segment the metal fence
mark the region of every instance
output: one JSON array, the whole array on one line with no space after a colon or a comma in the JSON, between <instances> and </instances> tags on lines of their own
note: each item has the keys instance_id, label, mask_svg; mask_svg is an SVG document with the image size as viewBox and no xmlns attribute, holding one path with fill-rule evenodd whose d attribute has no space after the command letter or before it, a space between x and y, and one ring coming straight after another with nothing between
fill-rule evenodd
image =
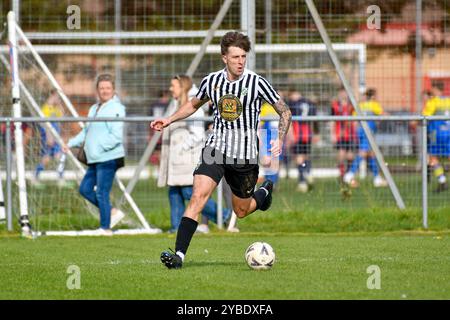
<instances>
[{"instance_id":1,"label":"metal fence","mask_svg":"<svg viewBox=\"0 0 450 320\"><path fill-rule=\"evenodd\" d=\"M450 116L355 116L351 117L339 116L313 116L311 117L294 117L294 123L309 124L316 127L312 132L310 150L298 149L295 143L285 150L281 158L272 160L276 165L270 168L261 161L260 168L260 176L278 173L278 182L283 188L284 205L294 211L303 209L291 206L291 201L301 198L304 205L312 206L320 211L332 210L337 207L350 211L365 208L373 208L379 210L396 210L399 203L395 198L391 184L375 185L369 169L375 169L369 159L363 160L354 175L355 184L344 185L349 189L343 188L331 124L341 121L357 124L361 121L375 121L377 129L374 135L385 165L389 172L406 209L415 209L423 214L423 227L428 228L428 214L437 208L444 208L449 206L448 190L436 190L437 182L427 166L429 141L427 126L434 121L443 121L450 122ZM16 175L13 128L16 123L20 122L30 128L25 144L25 167L30 215L37 218L45 211L58 212L75 210L79 205L75 200L80 198L75 183L64 192L56 184L56 172L57 162L49 162L42 175L46 185L45 193L32 186L33 173L41 158L40 151L42 142L39 127L45 122L55 122L65 126L73 122L102 121L124 121L126 130L126 166L118 171L118 175L127 186L130 181L153 133L148 124L154 117L139 117L90 119L86 118L0 118L2 138L0 142L0 169L1 177L5 182L5 199L9 230L13 229L13 216L17 215L19 206L15 181ZM141 173L131 195L153 225L169 219L167 192L156 187L159 163L159 148L157 144L149 158L144 160L149 162ZM77 176L70 172L76 167L66 162L65 180L76 180ZM357 156L360 148L357 137L349 148ZM309 161L307 170L302 169L305 159L299 161L299 155L308 154ZM266 117L260 121L276 121L276 118ZM48 223L57 224L59 220L55 217ZM120 190L115 190L116 199L120 199ZM305 181L309 186L305 189L300 185ZM265 133L260 131L260 143L263 139ZM385 179L385 173L380 171L378 163L378 170ZM352 164L347 162L346 172ZM69 131L64 138L74 134ZM201 121L211 121L209 117ZM261 155L264 147L260 146ZM446 170L446 163L441 162Z\"/></svg>"},{"instance_id":2,"label":"metal fence","mask_svg":"<svg viewBox=\"0 0 450 320\"><path fill-rule=\"evenodd\" d=\"M73 103L84 112L93 101L93 89L90 82L96 74L107 71L115 74L118 84L118 92L134 115L155 115L150 106L157 102L159 94L163 95L172 76L186 71L195 54L190 53L180 54L124 54L122 50L139 45L199 45L205 37L224 1L139 1L102 0L91 3L84 1L48 1L23 0L0 2L0 23L6 22L6 13L14 8L18 14L19 24L35 45L70 45L82 47L89 45L121 45L121 54L54 54L42 53L43 57ZM448 1L387 1L376 3L381 9L379 29L371 29L367 27L371 14L367 11L374 1L323 0L315 1L332 43L363 44L367 46L366 75L364 81L368 87L377 88L381 102L386 110L419 113L421 108L420 95L423 89L429 89L432 82L444 83L447 95L449 91L449 24L450 18ZM257 52L255 71L269 79L278 90L297 89L310 99L317 99L319 109L326 109L328 98L334 96L341 84L327 55L313 52L301 54L296 52L274 53ZM322 41L304 0L255 0L255 45L318 44ZM233 1L211 44L217 44L224 31L233 30L242 30L242 6L248 1ZM197 84L207 72L222 68L219 57L208 53L193 76ZM72 4L79 4L81 12L81 25L79 30L67 29L67 7ZM358 75L357 59L352 51L340 55L341 64L345 64L350 80ZM0 88L0 106L9 106L8 89ZM0 115L9 116L9 108L0 108Z\"/></svg>"}]
</instances>

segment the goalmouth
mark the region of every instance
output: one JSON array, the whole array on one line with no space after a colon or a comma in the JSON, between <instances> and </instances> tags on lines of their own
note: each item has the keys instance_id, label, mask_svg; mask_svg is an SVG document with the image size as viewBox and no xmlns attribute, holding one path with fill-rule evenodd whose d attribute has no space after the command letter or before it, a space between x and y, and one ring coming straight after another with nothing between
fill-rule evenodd
<instances>
[{"instance_id":1,"label":"goalmouth","mask_svg":"<svg viewBox=\"0 0 450 320\"><path fill-rule=\"evenodd\" d=\"M22 236L33 237L44 235L73 236L94 235L93 230L84 230L84 228L97 229L99 214L97 208L82 199L74 185L67 185L64 179L64 169L77 173L75 181L79 184L86 171L70 150L66 156L62 155L61 147L71 132L71 126L66 126L67 122L47 122L43 121L27 124L16 122L14 133L16 166L15 170L18 188L18 204ZM1 55L1 62L11 75L12 87L13 117L18 118L22 117L22 103L28 108L28 113L43 119L46 117L40 106L45 102L49 92L54 91L59 95L60 101L58 105L62 117L72 117L76 126L81 130L85 124L76 120L79 116L75 108L56 80L43 60L17 24L13 12L8 12L8 30L10 63ZM126 190L121 180L116 176L111 199L113 204L126 213L120 224L124 229L115 230L114 234L153 234L162 233L161 229L151 226L131 196ZM43 152L50 138L54 140L52 146L60 175L60 185L46 183L37 179L37 174L30 179L26 178L26 168L31 170L42 164ZM36 133L31 139L30 146L24 144L24 130L31 125ZM61 203L54 203L52 196L56 193ZM123 196L126 201L120 207L117 200ZM24 45L19 45L18 37Z\"/></svg>"}]
</instances>

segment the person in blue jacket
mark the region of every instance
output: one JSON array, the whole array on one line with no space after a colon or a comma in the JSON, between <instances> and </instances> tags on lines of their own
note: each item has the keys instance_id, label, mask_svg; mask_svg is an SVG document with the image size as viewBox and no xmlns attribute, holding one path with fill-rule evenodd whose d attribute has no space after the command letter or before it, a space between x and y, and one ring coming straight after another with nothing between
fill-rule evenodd
<instances>
[{"instance_id":1,"label":"person in blue jacket","mask_svg":"<svg viewBox=\"0 0 450 320\"><path fill-rule=\"evenodd\" d=\"M124 217L124 213L118 209L112 207L110 201L110 195L116 171L124 165L125 152L123 142L123 122L115 121L108 122L88 122L78 135L68 141L67 146L63 146L63 150L66 154L71 147L82 147L84 141L84 149L88 163L88 167L85 175L80 185L79 191L81 195L94 205L98 207L100 212L100 228L96 231L101 235L112 235L112 228ZM98 97L98 102L89 108L88 117L96 118L107 117L124 117L126 113L125 108L115 93L114 82L113 77L108 74L102 74L97 77L96 85L96 89Z\"/></svg>"}]
</instances>

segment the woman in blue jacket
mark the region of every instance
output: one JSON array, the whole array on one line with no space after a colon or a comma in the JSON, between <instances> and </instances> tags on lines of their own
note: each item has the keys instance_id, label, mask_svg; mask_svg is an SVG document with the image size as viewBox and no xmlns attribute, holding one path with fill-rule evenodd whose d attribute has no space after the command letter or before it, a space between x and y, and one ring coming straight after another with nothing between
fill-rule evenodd
<instances>
[{"instance_id":1,"label":"woman in blue jacket","mask_svg":"<svg viewBox=\"0 0 450 320\"><path fill-rule=\"evenodd\" d=\"M110 195L116 171L124 165L124 159L125 153L123 143L123 122L92 122L86 124L79 134L73 138L69 140L68 145L63 147L63 151L67 152L70 147L80 147L84 144L84 149L88 164L88 168L79 188L80 194L90 202L99 208L100 214L100 229L97 230L100 235L112 235L111 228L121 220L125 215L118 209L112 207L110 201ZM99 102L93 105L89 110L88 117L125 117L125 107L115 94L114 81L112 76L108 74L102 74L97 77L96 86Z\"/></svg>"}]
</instances>

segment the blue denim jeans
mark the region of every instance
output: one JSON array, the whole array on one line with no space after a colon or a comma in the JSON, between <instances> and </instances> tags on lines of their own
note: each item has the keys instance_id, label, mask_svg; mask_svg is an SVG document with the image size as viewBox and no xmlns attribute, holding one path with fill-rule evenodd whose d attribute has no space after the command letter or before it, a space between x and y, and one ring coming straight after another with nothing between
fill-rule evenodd
<instances>
[{"instance_id":1,"label":"blue denim jeans","mask_svg":"<svg viewBox=\"0 0 450 320\"><path fill-rule=\"evenodd\" d=\"M176 232L183 216L185 209L185 201L189 201L191 199L193 191L193 186L169 186L169 198L171 213L171 230ZM206 203L202 211L202 215L206 216L207 218L217 224L217 205L215 201L210 198ZM224 209L223 213L225 222L229 217L232 211L229 209Z\"/></svg>"},{"instance_id":2,"label":"blue denim jeans","mask_svg":"<svg viewBox=\"0 0 450 320\"><path fill-rule=\"evenodd\" d=\"M109 229L110 227L111 211L110 194L112 187L115 174L118 168L116 159L89 165L86 173L80 185L79 191L82 196L94 205L99 208L100 214L100 227L104 229ZM96 189L94 190L95 185Z\"/></svg>"}]
</instances>

